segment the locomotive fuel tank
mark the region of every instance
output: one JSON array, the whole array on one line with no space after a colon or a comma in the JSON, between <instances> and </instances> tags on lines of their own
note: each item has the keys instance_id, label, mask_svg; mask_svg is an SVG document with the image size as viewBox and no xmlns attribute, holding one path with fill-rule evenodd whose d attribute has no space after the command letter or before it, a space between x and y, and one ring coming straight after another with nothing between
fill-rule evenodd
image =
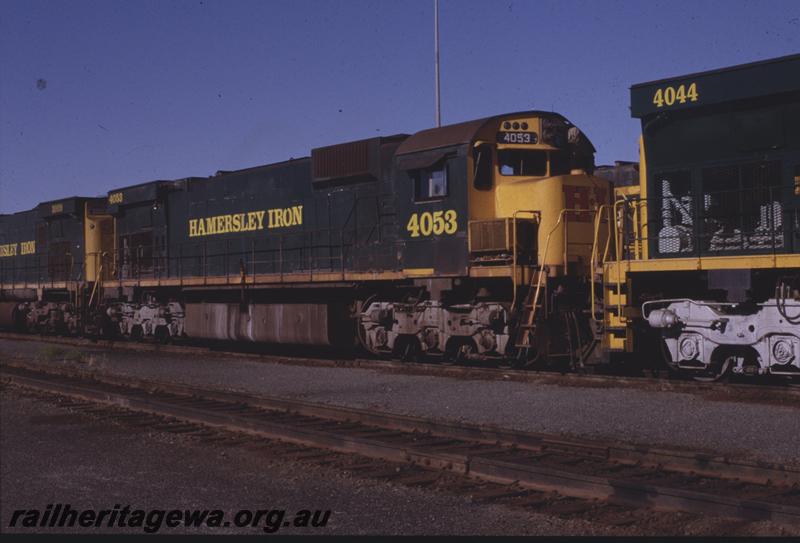
<instances>
[{"instance_id":1,"label":"locomotive fuel tank","mask_svg":"<svg viewBox=\"0 0 800 543\"><path fill-rule=\"evenodd\" d=\"M185 330L188 337L205 339L322 346L332 346L342 343L342 328L349 329L351 337L353 328L347 325L348 308L335 304L298 303L294 304L273 304L255 303L244 305L236 303L190 303L186 305Z\"/></svg>"}]
</instances>

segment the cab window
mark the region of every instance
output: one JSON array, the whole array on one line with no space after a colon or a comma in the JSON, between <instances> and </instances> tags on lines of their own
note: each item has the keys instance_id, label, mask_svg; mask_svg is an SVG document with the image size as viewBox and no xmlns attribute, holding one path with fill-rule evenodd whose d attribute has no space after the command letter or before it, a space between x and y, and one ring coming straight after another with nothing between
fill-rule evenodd
<instances>
[{"instance_id":1,"label":"cab window","mask_svg":"<svg viewBox=\"0 0 800 543\"><path fill-rule=\"evenodd\" d=\"M567 175L571 173L571 158L568 152L564 151L550 152L550 176Z\"/></svg>"},{"instance_id":2,"label":"cab window","mask_svg":"<svg viewBox=\"0 0 800 543\"><path fill-rule=\"evenodd\" d=\"M446 165L437 168L418 170L413 174L415 183L415 201L424 201L438 199L446 197L448 193L448 173Z\"/></svg>"},{"instance_id":3,"label":"cab window","mask_svg":"<svg viewBox=\"0 0 800 543\"><path fill-rule=\"evenodd\" d=\"M545 176L547 173L547 151L519 149L504 149L498 151L498 165L501 176Z\"/></svg>"}]
</instances>

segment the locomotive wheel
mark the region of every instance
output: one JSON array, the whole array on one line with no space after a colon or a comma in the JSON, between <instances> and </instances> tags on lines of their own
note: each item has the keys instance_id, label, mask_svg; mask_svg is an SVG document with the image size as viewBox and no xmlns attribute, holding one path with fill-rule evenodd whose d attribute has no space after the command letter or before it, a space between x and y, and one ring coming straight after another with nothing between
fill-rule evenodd
<instances>
[{"instance_id":1,"label":"locomotive wheel","mask_svg":"<svg viewBox=\"0 0 800 543\"><path fill-rule=\"evenodd\" d=\"M459 346L456 352L454 361L458 364L464 364L469 361L469 357L477 351L474 346L470 341L466 341Z\"/></svg>"},{"instance_id":2,"label":"locomotive wheel","mask_svg":"<svg viewBox=\"0 0 800 543\"><path fill-rule=\"evenodd\" d=\"M515 355L511 360L511 366L515 369L523 369L532 367L538 363L542 358L540 350L533 346L523 347L516 349Z\"/></svg>"},{"instance_id":3,"label":"locomotive wheel","mask_svg":"<svg viewBox=\"0 0 800 543\"><path fill-rule=\"evenodd\" d=\"M143 330L141 326L139 325L134 325L131 329L130 336L132 340L137 341L141 341L143 337Z\"/></svg>"},{"instance_id":4,"label":"locomotive wheel","mask_svg":"<svg viewBox=\"0 0 800 543\"><path fill-rule=\"evenodd\" d=\"M100 337L111 339L115 339L119 332L119 326L110 319L105 317L101 322L100 329Z\"/></svg>"},{"instance_id":5,"label":"locomotive wheel","mask_svg":"<svg viewBox=\"0 0 800 543\"><path fill-rule=\"evenodd\" d=\"M473 341L469 339L455 339L450 341L442 358L442 363L447 365L454 364L464 364L469 361L470 355L477 353L477 349Z\"/></svg>"},{"instance_id":6,"label":"locomotive wheel","mask_svg":"<svg viewBox=\"0 0 800 543\"><path fill-rule=\"evenodd\" d=\"M367 333L365 329L360 316L355 323L356 329L355 331L358 342L361 348L366 352L380 356L382 354L370 348L367 341ZM360 310L359 315L362 314L377 297L377 295L372 295L365 300L360 306Z\"/></svg>"},{"instance_id":7,"label":"locomotive wheel","mask_svg":"<svg viewBox=\"0 0 800 543\"><path fill-rule=\"evenodd\" d=\"M157 342L161 344L165 344L169 343L170 339L170 335L168 330L166 326L158 326L155 330L154 335Z\"/></svg>"},{"instance_id":8,"label":"locomotive wheel","mask_svg":"<svg viewBox=\"0 0 800 543\"><path fill-rule=\"evenodd\" d=\"M418 340L413 337L401 337L397 339L394 349L393 355L403 362L416 362L420 356L421 350Z\"/></svg>"}]
</instances>

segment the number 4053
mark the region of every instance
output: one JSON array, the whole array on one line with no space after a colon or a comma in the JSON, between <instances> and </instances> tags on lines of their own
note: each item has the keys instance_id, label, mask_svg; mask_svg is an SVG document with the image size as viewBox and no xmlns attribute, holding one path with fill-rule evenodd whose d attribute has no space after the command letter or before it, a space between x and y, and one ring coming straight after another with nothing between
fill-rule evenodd
<instances>
[{"instance_id":1,"label":"number 4053","mask_svg":"<svg viewBox=\"0 0 800 543\"><path fill-rule=\"evenodd\" d=\"M409 219L406 228L412 238L416 237L425 236L447 234L453 234L458 230L457 219L457 214L455 210L440 211L431 212L413 213Z\"/></svg>"}]
</instances>

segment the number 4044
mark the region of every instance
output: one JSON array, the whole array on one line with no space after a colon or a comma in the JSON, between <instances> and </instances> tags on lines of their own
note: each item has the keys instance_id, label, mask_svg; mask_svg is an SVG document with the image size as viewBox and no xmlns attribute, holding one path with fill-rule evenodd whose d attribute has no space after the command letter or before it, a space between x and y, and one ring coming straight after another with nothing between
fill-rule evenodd
<instances>
[{"instance_id":1,"label":"number 4044","mask_svg":"<svg viewBox=\"0 0 800 543\"><path fill-rule=\"evenodd\" d=\"M691 83L687 87L682 84L676 88L671 86L657 89L653 98L653 103L659 108L665 106L671 106L676 103L685 104L687 101L694 102L698 101L699 96L696 83Z\"/></svg>"}]
</instances>

